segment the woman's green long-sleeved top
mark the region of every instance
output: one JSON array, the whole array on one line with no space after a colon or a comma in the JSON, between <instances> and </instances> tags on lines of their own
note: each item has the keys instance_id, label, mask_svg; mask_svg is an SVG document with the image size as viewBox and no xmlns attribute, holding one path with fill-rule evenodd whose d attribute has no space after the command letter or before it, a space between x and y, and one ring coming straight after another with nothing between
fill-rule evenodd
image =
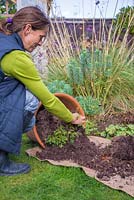
<instances>
[{"instance_id":1,"label":"woman's green long-sleeved top","mask_svg":"<svg viewBox=\"0 0 134 200\"><path fill-rule=\"evenodd\" d=\"M31 56L26 53L22 51L16 50L14 50L4 56L1 61L1 67L4 73L8 76L16 78L18 80L24 84L28 90L40 100L47 110L53 114L66 122L70 122L73 120L73 116L72 114L56 96L49 92L49 91L42 81L36 68L31 58Z\"/></svg>"}]
</instances>

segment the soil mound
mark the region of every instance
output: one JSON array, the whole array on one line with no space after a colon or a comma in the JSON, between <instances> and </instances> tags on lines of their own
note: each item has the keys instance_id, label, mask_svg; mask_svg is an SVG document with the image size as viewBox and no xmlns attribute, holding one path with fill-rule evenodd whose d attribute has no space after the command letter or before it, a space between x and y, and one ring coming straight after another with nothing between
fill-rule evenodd
<instances>
[{"instance_id":1,"label":"soil mound","mask_svg":"<svg viewBox=\"0 0 134 200\"><path fill-rule=\"evenodd\" d=\"M80 165L93 169L97 171L97 177L103 180L108 180L112 176L119 174L123 179L124 177L134 175L134 136L126 136L114 137L110 145L104 148L101 148L94 143L89 140L85 133L85 130L81 127L73 125L74 130L78 133L73 143L69 142L69 141L61 148L57 146L46 145L46 148L36 155L42 160L49 159L58 161L63 160L71 160ZM53 133L60 125L64 126L65 130L70 131L70 124L65 123L60 120L43 109L38 113L37 117L37 121L36 125L38 133L44 142L44 144L48 136L53 134Z\"/></svg>"}]
</instances>

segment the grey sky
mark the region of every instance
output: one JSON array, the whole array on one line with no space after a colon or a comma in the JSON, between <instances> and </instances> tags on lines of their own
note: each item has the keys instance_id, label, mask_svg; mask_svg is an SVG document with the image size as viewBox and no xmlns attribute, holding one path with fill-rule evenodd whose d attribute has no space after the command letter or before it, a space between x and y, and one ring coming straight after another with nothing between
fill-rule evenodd
<instances>
[{"instance_id":1,"label":"grey sky","mask_svg":"<svg viewBox=\"0 0 134 200\"><path fill-rule=\"evenodd\" d=\"M97 18L102 17L111 18L115 15L114 14L118 13L120 8L128 6L134 6L134 0L99 0L100 3L99 2L97 6L96 3L98 0L54 0L53 9L54 14L56 14L56 16L63 16L67 18L83 18L83 17L87 18L91 18L95 17Z\"/></svg>"}]
</instances>

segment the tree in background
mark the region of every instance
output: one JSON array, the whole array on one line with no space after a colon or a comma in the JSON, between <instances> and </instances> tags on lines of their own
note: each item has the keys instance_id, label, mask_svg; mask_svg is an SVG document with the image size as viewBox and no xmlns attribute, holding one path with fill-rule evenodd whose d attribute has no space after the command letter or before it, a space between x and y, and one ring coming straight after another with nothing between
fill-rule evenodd
<instances>
[{"instance_id":1,"label":"tree in background","mask_svg":"<svg viewBox=\"0 0 134 200\"><path fill-rule=\"evenodd\" d=\"M16 11L17 10L16 5L16 0L0 0L0 14L14 14Z\"/></svg>"},{"instance_id":2,"label":"tree in background","mask_svg":"<svg viewBox=\"0 0 134 200\"><path fill-rule=\"evenodd\" d=\"M129 34L134 35L134 19L132 23L130 23L130 19L133 19L134 13L134 6L127 6L129 7L125 7L121 8L119 12L116 16L115 23L116 25L120 25L122 26L122 30L124 30L124 31L128 29L129 27Z\"/></svg>"},{"instance_id":3,"label":"tree in background","mask_svg":"<svg viewBox=\"0 0 134 200\"><path fill-rule=\"evenodd\" d=\"M16 2L18 1L14 0L0 0L0 14L14 14L17 10L17 3ZM53 0L48 0L46 1L47 7L47 11L48 15L49 15L51 8Z\"/></svg>"}]
</instances>

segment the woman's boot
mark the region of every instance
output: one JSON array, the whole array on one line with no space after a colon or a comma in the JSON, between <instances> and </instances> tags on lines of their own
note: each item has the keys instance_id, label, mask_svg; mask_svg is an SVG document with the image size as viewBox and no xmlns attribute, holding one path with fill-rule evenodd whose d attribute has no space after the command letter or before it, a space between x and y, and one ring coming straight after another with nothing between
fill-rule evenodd
<instances>
[{"instance_id":1,"label":"woman's boot","mask_svg":"<svg viewBox=\"0 0 134 200\"><path fill-rule=\"evenodd\" d=\"M25 163L16 163L10 160L8 156L8 153L4 151L0 150L0 176L11 176L19 174L28 173L30 170L30 165L29 165Z\"/></svg>"}]
</instances>

